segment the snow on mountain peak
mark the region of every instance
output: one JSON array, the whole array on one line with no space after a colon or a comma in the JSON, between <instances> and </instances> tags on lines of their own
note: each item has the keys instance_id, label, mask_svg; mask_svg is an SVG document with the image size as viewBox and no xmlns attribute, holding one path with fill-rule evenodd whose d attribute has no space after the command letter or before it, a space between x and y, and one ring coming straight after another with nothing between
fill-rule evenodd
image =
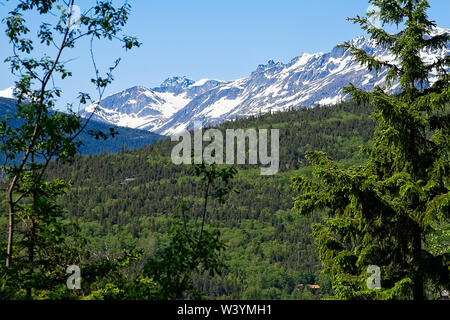
<instances>
[{"instance_id":1,"label":"snow on mountain peak","mask_svg":"<svg viewBox=\"0 0 450 320\"><path fill-rule=\"evenodd\" d=\"M189 79L185 76L180 77L178 76L174 76L176 77L171 77L166 79L158 88L155 88L155 90L163 92L169 92L178 93L184 89L194 84L194 81Z\"/></svg>"},{"instance_id":2,"label":"snow on mountain peak","mask_svg":"<svg viewBox=\"0 0 450 320\"><path fill-rule=\"evenodd\" d=\"M219 83L223 83L224 81L221 80L211 79L204 78L194 82L191 86L190 84L190 88L196 87L200 87L203 86L208 83L213 82Z\"/></svg>"},{"instance_id":3,"label":"snow on mountain peak","mask_svg":"<svg viewBox=\"0 0 450 320\"><path fill-rule=\"evenodd\" d=\"M269 60L266 65L262 64L258 65L257 69L251 74L253 75L264 72L271 69L280 69L284 67L284 64L280 62L276 62L275 64L274 60Z\"/></svg>"},{"instance_id":4,"label":"snow on mountain peak","mask_svg":"<svg viewBox=\"0 0 450 320\"><path fill-rule=\"evenodd\" d=\"M185 128L192 128L193 121L200 121L205 125L211 125L237 118L294 108L333 104L348 98L343 92L343 88L351 83L365 90L370 90L375 86L384 85L385 70L378 73L367 71L366 67L360 65L344 48L336 47L327 53L304 53L285 64L271 60L258 66L250 76L232 81L224 81L204 79L195 82L184 77L167 78L160 87L149 89L142 87L133 87L120 93L103 99L97 119L115 124L148 130L161 134L171 135ZM361 36L350 41L355 45L382 60L395 62L392 53L385 48L376 45L375 41ZM448 47L423 54L426 61L449 55L450 51ZM433 35L448 32L448 29L437 28L432 31ZM436 74L431 73L431 82L436 80ZM399 85L394 84L392 91Z\"/></svg>"},{"instance_id":5,"label":"snow on mountain peak","mask_svg":"<svg viewBox=\"0 0 450 320\"><path fill-rule=\"evenodd\" d=\"M431 30L430 35L431 36L441 35L445 33L449 33L450 31L450 29L448 28L444 28L436 26Z\"/></svg>"},{"instance_id":6,"label":"snow on mountain peak","mask_svg":"<svg viewBox=\"0 0 450 320\"><path fill-rule=\"evenodd\" d=\"M12 87L7 88L3 90L0 90L0 97L14 99L15 97L15 87L12 86Z\"/></svg>"}]
</instances>

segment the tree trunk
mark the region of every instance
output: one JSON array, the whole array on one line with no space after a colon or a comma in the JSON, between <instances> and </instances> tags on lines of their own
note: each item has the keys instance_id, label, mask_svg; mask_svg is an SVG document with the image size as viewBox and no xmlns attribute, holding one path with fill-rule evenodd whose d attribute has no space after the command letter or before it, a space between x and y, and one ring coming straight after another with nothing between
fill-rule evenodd
<instances>
[{"instance_id":1,"label":"tree trunk","mask_svg":"<svg viewBox=\"0 0 450 320\"><path fill-rule=\"evenodd\" d=\"M12 259L13 245L14 224L14 212L13 205L11 202L12 199L9 199L9 213L8 234L7 254L6 261L6 268L9 268L11 264Z\"/></svg>"}]
</instances>

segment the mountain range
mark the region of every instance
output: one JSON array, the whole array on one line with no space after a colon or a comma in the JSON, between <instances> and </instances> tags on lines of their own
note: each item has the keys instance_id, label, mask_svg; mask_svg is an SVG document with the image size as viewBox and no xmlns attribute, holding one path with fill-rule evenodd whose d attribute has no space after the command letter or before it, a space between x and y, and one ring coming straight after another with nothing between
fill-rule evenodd
<instances>
[{"instance_id":1,"label":"mountain range","mask_svg":"<svg viewBox=\"0 0 450 320\"><path fill-rule=\"evenodd\" d=\"M158 87L150 89L140 85L132 87L106 97L96 104L89 106L81 111L81 116L88 117L97 106L97 111L93 117L96 121L118 126L144 130L163 135L173 135L187 128L192 130L194 121L201 121L204 126L214 125L230 120L266 113L319 105L330 105L350 98L343 93L343 88L351 83L365 90L370 90L376 86L383 85L387 70L383 70L379 73L371 72L361 65L343 48L336 46L329 53L302 54L287 63L271 61L260 65L249 76L231 81L204 79L197 81L190 80L185 76L168 78ZM393 62L395 58L388 49L376 45L375 41L360 36L349 42L382 60ZM431 63L439 57L449 56L450 52L450 43L445 49L422 52L423 59ZM430 36L444 33L450 30L436 27ZM436 80L436 71L430 74L430 84ZM11 95L12 87L3 91L5 95ZM394 93L398 86L397 82L390 88Z\"/></svg>"},{"instance_id":2,"label":"mountain range","mask_svg":"<svg viewBox=\"0 0 450 320\"><path fill-rule=\"evenodd\" d=\"M104 98L97 106L98 111L94 117L97 121L128 127L142 129L165 135L172 135L187 128L192 129L194 121L201 121L204 125L214 125L229 120L270 112L282 111L287 109L320 105L330 105L349 98L343 92L343 87L351 83L365 90L371 90L374 86L383 85L387 70L382 70L379 74L367 71L366 67L361 65L343 48L337 46L327 53L303 54L293 59L288 63L276 62L272 60L260 65L247 77L231 81L212 80L204 79L196 82L185 77L175 77L167 79L158 87L150 89L143 86L135 86ZM376 45L375 41L360 36L349 42L382 60L393 62L394 57L388 49ZM450 45L444 49L421 53L428 62L433 62L436 58L450 55ZM81 112L83 116L88 116L94 108L93 104ZM431 35L446 33L450 29L436 28ZM436 80L436 72L430 74L431 84ZM393 93L398 87L398 83L392 86Z\"/></svg>"}]
</instances>

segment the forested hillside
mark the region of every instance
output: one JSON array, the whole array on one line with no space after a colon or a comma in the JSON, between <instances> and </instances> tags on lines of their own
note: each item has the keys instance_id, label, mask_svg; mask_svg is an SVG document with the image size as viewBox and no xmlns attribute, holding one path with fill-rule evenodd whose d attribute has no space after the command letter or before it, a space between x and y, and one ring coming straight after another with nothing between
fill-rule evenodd
<instances>
[{"instance_id":1,"label":"forested hillside","mask_svg":"<svg viewBox=\"0 0 450 320\"><path fill-rule=\"evenodd\" d=\"M233 121L220 126L221 130L232 128L280 128L280 172L273 176L261 176L259 166L238 166L238 173L233 185L240 191L231 196L224 206L212 201L208 221L213 226L218 227L227 246L223 258L228 268L221 277L196 277L196 285L207 293L209 298L278 299L302 298L307 299L332 293L329 281L318 273L321 268L311 235L310 224L319 220L320 216L300 217L292 209L294 196L291 185L291 178L301 172L308 175L311 170L305 159L305 152L311 150L322 150L345 166L363 162L364 158L359 153L359 145L369 144L375 125L369 117L373 108L344 102L336 106L294 110ZM50 178L56 177L70 180L73 186L67 195L60 198L60 203L67 211L68 218L78 221L95 255L112 257L134 246L145 249L147 257L153 255L166 240L169 218L178 214L181 202L200 216L203 201L200 187L201 181L193 175L189 166L172 164L170 157L171 149L176 143L167 139L133 151L124 151L117 154L77 157L72 164L52 163L49 172ZM305 286L298 290L298 284L316 284L321 285L321 290L312 292Z\"/></svg>"},{"instance_id":2,"label":"forested hillside","mask_svg":"<svg viewBox=\"0 0 450 320\"><path fill-rule=\"evenodd\" d=\"M81 154L85 155L92 154L96 154L104 152L108 153L117 152L123 149L133 149L148 145L164 137L154 133L143 130L134 129L112 125L97 121L91 120L77 139L83 141L83 144L80 148ZM0 121L4 120L8 117L13 117L8 120L8 125L14 127L18 127L22 122L13 116L17 113L16 100L7 98L0 97ZM101 137L97 137L91 132L102 132L108 135L111 127L116 134L114 139L104 139ZM3 159L4 154L0 154L0 160Z\"/></svg>"}]
</instances>

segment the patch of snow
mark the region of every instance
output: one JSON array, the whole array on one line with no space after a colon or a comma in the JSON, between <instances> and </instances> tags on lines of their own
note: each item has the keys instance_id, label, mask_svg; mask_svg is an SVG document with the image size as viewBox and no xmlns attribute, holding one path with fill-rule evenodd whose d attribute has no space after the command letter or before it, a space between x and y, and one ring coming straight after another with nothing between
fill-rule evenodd
<instances>
[{"instance_id":1,"label":"patch of snow","mask_svg":"<svg viewBox=\"0 0 450 320\"><path fill-rule=\"evenodd\" d=\"M199 87L204 85L209 81L225 82L221 80L209 79L205 78L197 81L193 84L188 87L190 88L195 87Z\"/></svg>"},{"instance_id":2,"label":"patch of snow","mask_svg":"<svg viewBox=\"0 0 450 320\"><path fill-rule=\"evenodd\" d=\"M15 91L15 87L10 87L3 90L0 90L0 97L6 98L13 99L15 98L14 91Z\"/></svg>"},{"instance_id":3,"label":"patch of snow","mask_svg":"<svg viewBox=\"0 0 450 320\"><path fill-rule=\"evenodd\" d=\"M230 100L225 97L224 97L214 103L210 106L203 110L199 115L208 115L208 116L213 118L217 118L229 112L239 105L242 101L240 99Z\"/></svg>"},{"instance_id":4,"label":"patch of snow","mask_svg":"<svg viewBox=\"0 0 450 320\"><path fill-rule=\"evenodd\" d=\"M191 100L187 98L185 94L174 95L173 93L167 92L158 92L154 94L166 102L162 104L158 109L165 117L169 117L181 109L188 104Z\"/></svg>"}]
</instances>

